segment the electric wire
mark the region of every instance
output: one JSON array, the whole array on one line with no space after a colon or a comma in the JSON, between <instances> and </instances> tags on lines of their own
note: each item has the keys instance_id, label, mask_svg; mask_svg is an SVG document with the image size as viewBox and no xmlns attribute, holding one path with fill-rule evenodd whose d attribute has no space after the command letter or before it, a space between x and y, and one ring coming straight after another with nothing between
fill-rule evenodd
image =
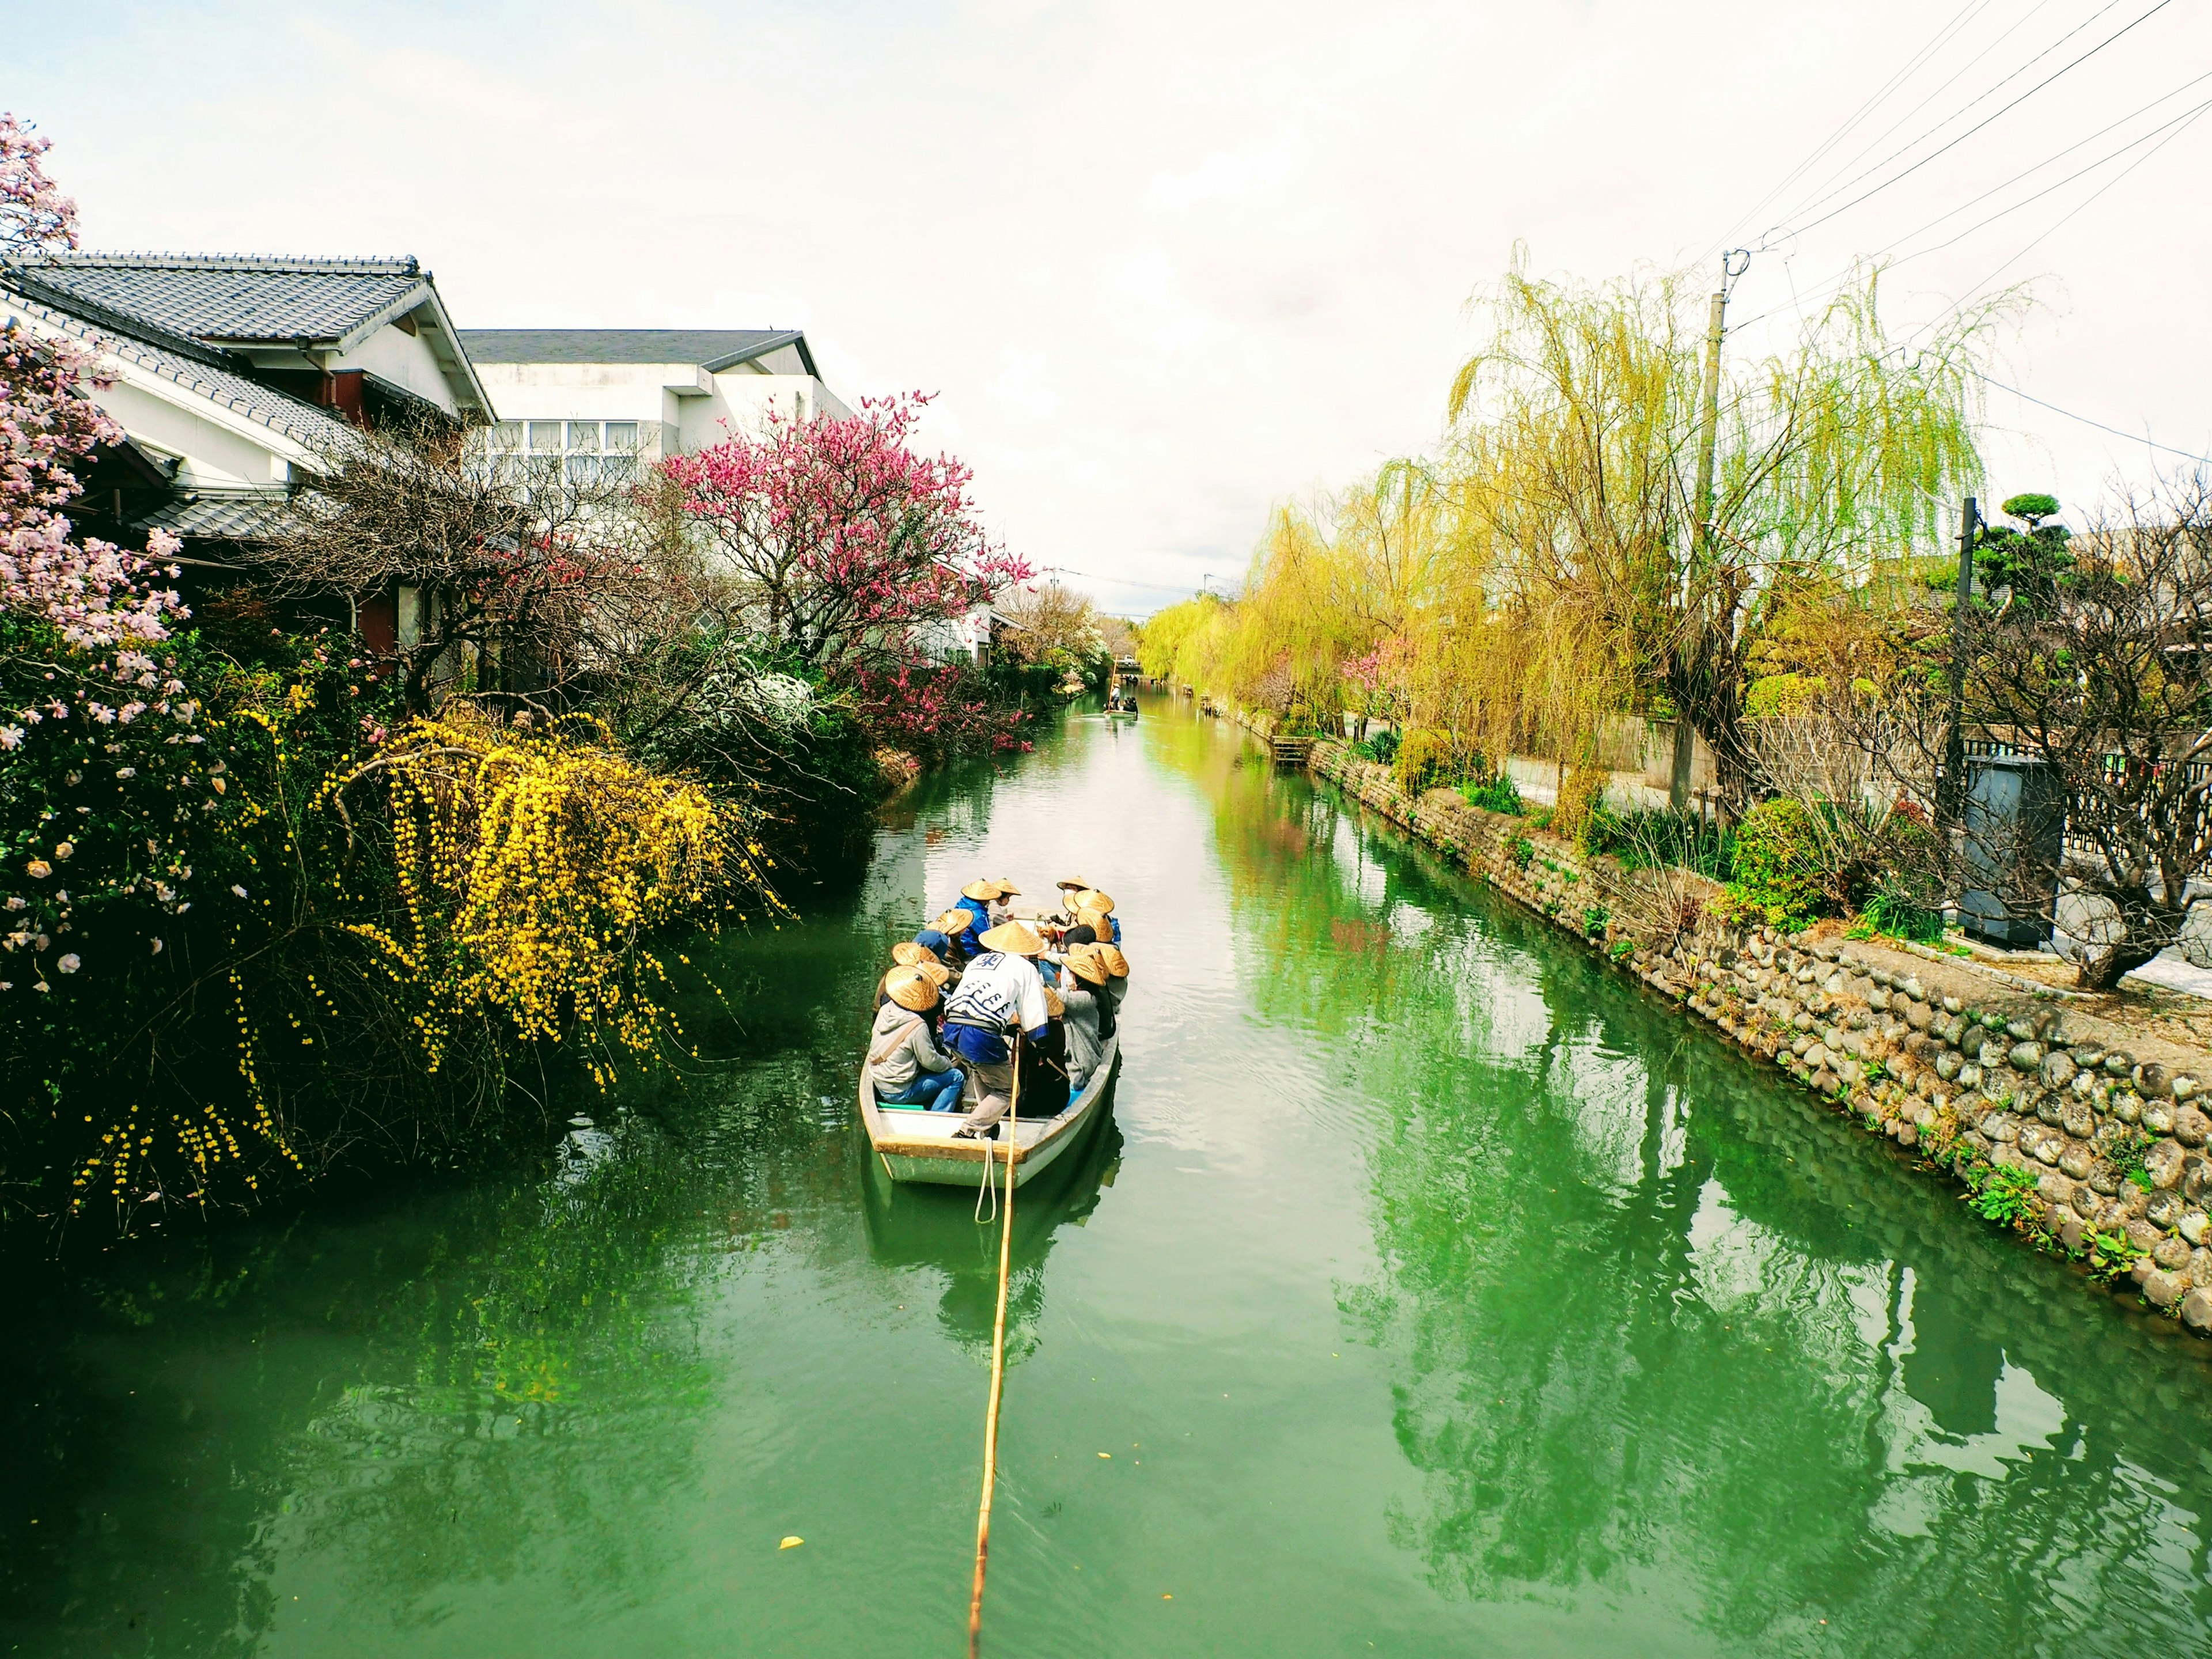
<instances>
[{"instance_id":1,"label":"electric wire","mask_svg":"<svg viewBox=\"0 0 2212 1659\"><path fill-rule=\"evenodd\" d=\"M2212 76L2207 70L2008 179L1908 231L1804 294L1793 291L1790 303L1775 306L1732 325L1730 331L1841 291L1864 264L1881 258L1960 214L2044 170L2057 161ZM2212 107L2212 100L2191 107L2118 146L2057 180L1989 215L1962 231L1893 260L1882 269L1890 270L1954 245L2157 138L2151 155ZM2103 188L2133 171L2131 165Z\"/></svg>"},{"instance_id":2,"label":"electric wire","mask_svg":"<svg viewBox=\"0 0 2212 1659\"><path fill-rule=\"evenodd\" d=\"M1888 189L1954 149L2106 48L2172 3L2173 0L2156 0L2154 4L2112 34L1947 143L1877 185L1814 219L1789 228L1786 234L1799 234L1823 224ZM1909 144L1858 177L1863 179L1911 149ZM1923 142L1940 127L1914 143Z\"/></svg>"},{"instance_id":3,"label":"electric wire","mask_svg":"<svg viewBox=\"0 0 2212 1659\"><path fill-rule=\"evenodd\" d=\"M2176 139L2207 112L2201 106L2157 144L2097 189L1976 283L1952 307L1908 333L1901 343L1906 345L1968 304L1994 280L2153 157L2167 144Z\"/></svg>"},{"instance_id":4,"label":"electric wire","mask_svg":"<svg viewBox=\"0 0 2212 1659\"><path fill-rule=\"evenodd\" d=\"M1784 222L1811 211L1922 144L2022 75L2119 3L2119 0L2105 0L2105 3L2073 27L1957 109L1946 115L1872 166L1846 178L1842 176L1939 96L1943 89L1940 86L1844 164L1812 197L1801 202L1784 216ZM1990 45L1998 46L2042 9L2039 4ZM1790 233L1778 228L1768 234Z\"/></svg>"},{"instance_id":5,"label":"electric wire","mask_svg":"<svg viewBox=\"0 0 2212 1659\"><path fill-rule=\"evenodd\" d=\"M1991 386L2085 425L2143 446L2212 467L2212 457L2158 442L2141 434L2132 434L2045 400L1978 371L1980 379Z\"/></svg>"},{"instance_id":6,"label":"electric wire","mask_svg":"<svg viewBox=\"0 0 2212 1659\"><path fill-rule=\"evenodd\" d=\"M1919 51L1785 176L1733 222L1694 262L1702 264L1819 161L1912 75L1967 21L1987 9L1994 0L1970 0L1921 47Z\"/></svg>"}]
</instances>

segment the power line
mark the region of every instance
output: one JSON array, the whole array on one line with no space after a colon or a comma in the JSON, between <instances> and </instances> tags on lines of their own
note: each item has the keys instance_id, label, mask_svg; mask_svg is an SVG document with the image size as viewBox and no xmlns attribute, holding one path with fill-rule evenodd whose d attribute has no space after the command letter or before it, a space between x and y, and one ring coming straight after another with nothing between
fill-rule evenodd
<instances>
[{"instance_id":1,"label":"power line","mask_svg":"<svg viewBox=\"0 0 2212 1659\"><path fill-rule=\"evenodd\" d=\"M1988 8L1994 0L1969 0L1909 61L1869 97L1778 183L1728 228L1695 263L1701 264L1819 161L1912 75L1966 23Z\"/></svg>"},{"instance_id":2,"label":"power line","mask_svg":"<svg viewBox=\"0 0 2212 1659\"><path fill-rule=\"evenodd\" d=\"M2182 457L2212 467L2212 457L2159 443L2144 436L2129 433L2037 398L1977 371L1980 379L1991 386L2081 423L2156 450Z\"/></svg>"},{"instance_id":3,"label":"power line","mask_svg":"<svg viewBox=\"0 0 2212 1659\"><path fill-rule=\"evenodd\" d=\"M2191 107L2119 145L2066 176L1982 219L1962 232L1893 260L1888 270L1957 244L2001 219L2027 206L2162 135L2174 137L2212 107L2212 100ZM2057 151L2006 180L1923 223L1864 258L1875 260L1970 208L2035 174L2059 160L2212 76L2210 70L2191 78L2095 132ZM1740 328L1794 307L1802 307L1808 299L1826 298L1848 283L1860 260L1826 281L1805 295L1794 294L1790 306L1772 307L1736 325Z\"/></svg>"},{"instance_id":4,"label":"power line","mask_svg":"<svg viewBox=\"0 0 2212 1659\"><path fill-rule=\"evenodd\" d=\"M1960 309L1996 277L2146 162L2185 131L2206 112L2207 106L2200 106L2149 150L2110 179L1982 278L1951 308L1954 312ZM1906 337L1905 344L1935 325L1933 319Z\"/></svg>"},{"instance_id":5,"label":"power line","mask_svg":"<svg viewBox=\"0 0 2212 1659\"><path fill-rule=\"evenodd\" d=\"M2153 5L2116 32L1946 143L1884 181L1808 222L1790 228L1791 234L1802 234L1869 200L1950 151L2092 58L2172 3L2173 0L2156 0ZM1868 172L1877 171L1913 147L1910 143Z\"/></svg>"},{"instance_id":6,"label":"power line","mask_svg":"<svg viewBox=\"0 0 2212 1659\"><path fill-rule=\"evenodd\" d=\"M1843 172L1863 161L1875 149L1939 97L1944 89L1941 85L1860 150L1812 197L1792 208L1785 219L1808 213L1917 147L2024 74L2118 4L2120 0L2108 0L2096 10L1963 106L1941 118L1871 167L1844 178ZM2021 27L2042 7L2039 3L1990 45L1992 49Z\"/></svg>"}]
</instances>

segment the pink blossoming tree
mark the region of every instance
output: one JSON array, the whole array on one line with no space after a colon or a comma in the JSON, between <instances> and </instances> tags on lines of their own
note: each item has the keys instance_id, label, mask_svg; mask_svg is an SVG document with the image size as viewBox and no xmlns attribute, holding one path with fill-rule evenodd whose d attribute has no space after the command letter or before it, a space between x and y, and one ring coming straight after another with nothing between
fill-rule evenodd
<instances>
[{"instance_id":1,"label":"pink blossoming tree","mask_svg":"<svg viewBox=\"0 0 2212 1659\"><path fill-rule=\"evenodd\" d=\"M741 612L772 653L840 688L856 686L863 678L921 672L930 634L956 623L999 592L1033 578L1030 566L994 544L974 516L969 468L951 457L921 455L908 442L927 398L908 394L864 402L860 413L848 418L771 419L763 435L735 435L702 452L671 457L661 465L685 514L707 532L738 586Z\"/></svg>"},{"instance_id":2,"label":"pink blossoming tree","mask_svg":"<svg viewBox=\"0 0 2212 1659\"><path fill-rule=\"evenodd\" d=\"M121 441L123 434L86 394L95 365L82 346L0 323L0 992L51 988L50 974L71 975L88 964L82 951L68 949L81 905L132 896L173 914L188 871L176 849L178 776L191 768L198 708L163 648L173 623L186 615L174 591L157 586L157 560L177 550L175 538L155 532L145 556L75 533L66 509L81 489L76 470L100 444ZM0 114L0 257L29 257L76 246L75 205L55 188L41 167L47 143L11 115Z\"/></svg>"}]
</instances>

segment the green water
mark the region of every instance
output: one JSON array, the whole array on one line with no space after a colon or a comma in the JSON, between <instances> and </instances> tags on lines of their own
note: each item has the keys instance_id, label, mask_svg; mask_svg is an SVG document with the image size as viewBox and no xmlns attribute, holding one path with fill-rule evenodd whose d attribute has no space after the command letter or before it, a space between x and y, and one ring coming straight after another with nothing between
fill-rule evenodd
<instances>
[{"instance_id":1,"label":"green water","mask_svg":"<svg viewBox=\"0 0 2212 1659\"><path fill-rule=\"evenodd\" d=\"M400 1193L115 1257L66 1283L21 1272L4 1293L9 1357L0 1378L0 1650L47 1655L957 1655L963 1648L995 1248L957 1193L889 1193L852 1127L852 1071L884 947L976 872L1088 877L1121 900L1135 975L1115 1113L1079 1158L1020 1194L1006 1416L985 1637L997 1656L2193 1655L2212 1650L2212 1370L2205 1351L1973 1221L1945 1188L1330 795L1249 759L1237 734L1158 706L1135 730L1081 720L1011 770L938 781L898 810L858 891L809 898L804 925L726 946L720 968L741 1024L694 1017L723 1066L592 1117L558 1153L467 1188Z\"/></svg>"}]
</instances>

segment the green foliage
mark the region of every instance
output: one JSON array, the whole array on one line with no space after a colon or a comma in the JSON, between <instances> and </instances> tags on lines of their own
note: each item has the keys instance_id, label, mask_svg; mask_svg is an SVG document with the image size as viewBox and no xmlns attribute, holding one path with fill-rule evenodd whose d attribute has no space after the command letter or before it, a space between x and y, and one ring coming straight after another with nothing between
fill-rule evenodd
<instances>
[{"instance_id":1,"label":"green foliage","mask_svg":"<svg viewBox=\"0 0 2212 1659\"><path fill-rule=\"evenodd\" d=\"M1714 880L1725 881L1732 876L1735 836L1729 830L1709 823L1695 814L1662 810L1636 809L1623 812L1600 807L1593 811L1583 839L1587 850L1612 856L1628 870L1671 866L1687 868Z\"/></svg>"},{"instance_id":2,"label":"green foliage","mask_svg":"<svg viewBox=\"0 0 2212 1659\"><path fill-rule=\"evenodd\" d=\"M1586 838L1595 812L1601 808L1610 775L1602 769L1577 766L1568 773L1559 791L1551 823L1552 832L1573 842L1584 851L1589 850Z\"/></svg>"},{"instance_id":3,"label":"green foliage","mask_svg":"<svg viewBox=\"0 0 2212 1659\"><path fill-rule=\"evenodd\" d=\"M1736 834L1729 896L1740 908L1760 913L1770 925L1794 931L1828 910L1819 842L1809 811L1801 802L1784 797L1765 802L1747 815Z\"/></svg>"},{"instance_id":4,"label":"green foliage","mask_svg":"<svg viewBox=\"0 0 2212 1659\"><path fill-rule=\"evenodd\" d=\"M1459 789L1462 798L1471 805L1486 811L1517 817L1524 812L1524 804L1514 780L1509 775L1501 771L1486 781L1463 783Z\"/></svg>"},{"instance_id":5,"label":"green foliage","mask_svg":"<svg viewBox=\"0 0 2212 1659\"><path fill-rule=\"evenodd\" d=\"M2027 492L2010 496L2002 505L2001 509L2007 516L2022 520L2033 528L2039 527L2041 520L2054 516L2059 512L2061 504L2056 497L2045 493Z\"/></svg>"},{"instance_id":6,"label":"green foliage","mask_svg":"<svg viewBox=\"0 0 2212 1659\"><path fill-rule=\"evenodd\" d=\"M1968 1200L1971 1207L1984 1218L2004 1224L2015 1224L2031 1214L2027 1199L2036 1189L2036 1178L2024 1170L2009 1166L1992 1165Z\"/></svg>"},{"instance_id":7,"label":"green foliage","mask_svg":"<svg viewBox=\"0 0 2212 1659\"><path fill-rule=\"evenodd\" d=\"M1583 923L1586 933L1592 935L1601 935L1609 924L1610 914L1608 908L1600 905L1586 907L1583 913Z\"/></svg>"},{"instance_id":8,"label":"green foliage","mask_svg":"<svg viewBox=\"0 0 2212 1659\"><path fill-rule=\"evenodd\" d=\"M1416 728L1405 732L1392 763L1394 776L1400 788L1414 798L1429 789L1452 782L1462 772L1453 735L1447 732L1428 728Z\"/></svg>"},{"instance_id":9,"label":"green foliage","mask_svg":"<svg viewBox=\"0 0 2212 1659\"><path fill-rule=\"evenodd\" d=\"M1885 936L1930 944L1942 942L1945 922L1941 910L1928 906L1910 892L1885 887L1869 896L1860 914L1865 937Z\"/></svg>"},{"instance_id":10,"label":"green foliage","mask_svg":"<svg viewBox=\"0 0 2212 1659\"><path fill-rule=\"evenodd\" d=\"M1809 711L1828 686L1824 678L1792 672L1764 676L1752 681L1747 690L1743 711L1746 719L1757 719L1802 714Z\"/></svg>"},{"instance_id":11,"label":"green foliage","mask_svg":"<svg viewBox=\"0 0 2212 1659\"><path fill-rule=\"evenodd\" d=\"M1383 727L1367 738L1355 741L1350 746L1354 755L1370 763L1388 765L1392 763L1401 747L1400 735L1395 727Z\"/></svg>"},{"instance_id":12,"label":"green foliage","mask_svg":"<svg viewBox=\"0 0 2212 1659\"><path fill-rule=\"evenodd\" d=\"M1506 848L1509 859L1523 872L1527 871L1534 857L1534 850L1533 842L1525 836L1517 836L1509 843Z\"/></svg>"}]
</instances>

